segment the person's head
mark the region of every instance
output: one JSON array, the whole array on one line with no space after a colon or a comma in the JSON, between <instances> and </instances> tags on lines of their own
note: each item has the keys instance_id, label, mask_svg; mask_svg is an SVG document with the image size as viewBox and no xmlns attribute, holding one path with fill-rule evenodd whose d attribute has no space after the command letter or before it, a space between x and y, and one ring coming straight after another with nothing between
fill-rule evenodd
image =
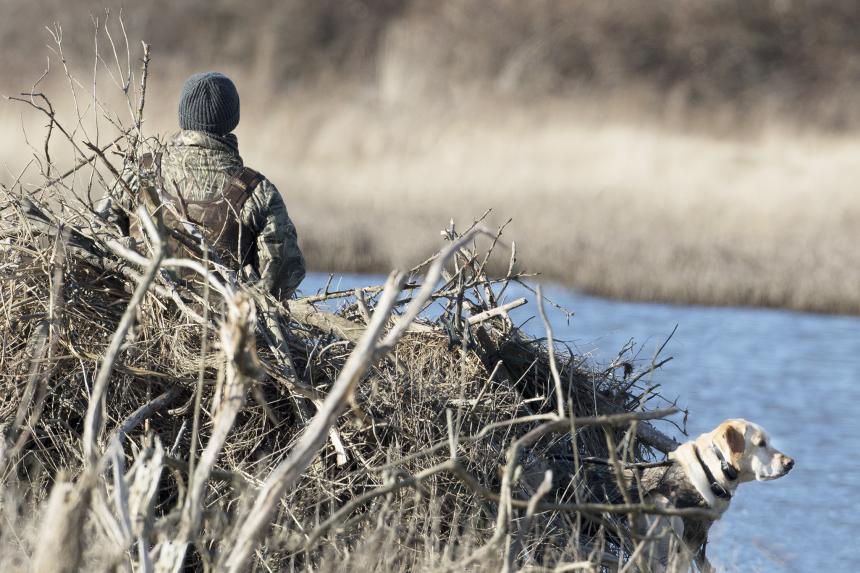
<instances>
[{"instance_id":1,"label":"person's head","mask_svg":"<svg viewBox=\"0 0 860 573\"><path fill-rule=\"evenodd\" d=\"M178 113L180 129L201 131L217 135L225 135L233 131L239 123L240 115L240 102L238 92L233 82L223 74L216 72L205 72L191 75L185 82L180 98Z\"/></svg>"}]
</instances>

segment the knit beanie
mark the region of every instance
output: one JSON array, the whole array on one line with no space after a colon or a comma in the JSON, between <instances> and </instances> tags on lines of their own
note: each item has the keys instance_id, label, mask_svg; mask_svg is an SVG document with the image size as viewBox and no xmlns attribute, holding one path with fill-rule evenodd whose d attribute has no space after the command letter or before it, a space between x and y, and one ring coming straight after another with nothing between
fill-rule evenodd
<instances>
[{"instance_id":1,"label":"knit beanie","mask_svg":"<svg viewBox=\"0 0 860 573\"><path fill-rule=\"evenodd\" d=\"M180 128L184 130L191 130L207 132L217 135L225 135L233 131L239 123L240 113L240 102L237 90L233 82L223 74L216 72L205 72L192 75L185 82L180 98L178 114Z\"/></svg>"}]
</instances>

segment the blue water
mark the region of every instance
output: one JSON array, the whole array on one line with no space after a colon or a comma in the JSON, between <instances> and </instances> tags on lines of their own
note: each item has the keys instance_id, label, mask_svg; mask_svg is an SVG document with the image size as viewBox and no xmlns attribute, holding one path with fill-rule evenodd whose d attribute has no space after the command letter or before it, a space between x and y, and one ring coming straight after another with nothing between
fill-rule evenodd
<instances>
[{"instance_id":1,"label":"blue water","mask_svg":"<svg viewBox=\"0 0 860 573\"><path fill-rule=\"evenodd\" d=\"M708 552L714 564L731 571L769 572L856 571L860 562L860 502L860 420L860 318L816 315L765 309L715 308L612 301L573 293L560 287L544 287L546 296L576 313L569 321L561 312L549 311L555 338L570 342L579 353L589 354L598 363L608 363L631 337L642 347L640 357L646 364L675 326L679 328L662 354L675 358L654 375L653 382L661 384L662 394L690 410L687 431L693 436L711 430L726 418L746 418L763 426L771 435L777 448L796 459L796 466L789 475L776 481L741 485L728 513L712 528ZM530 304L514 311L511 318L533 336L544 334L536 315L535 296L526 290L512 287L504 298L527 297ZM347 276L335 279L331 286L352 287L384 282L382 277ZM302 286L306 294L323 287L329 276L312 274ZM672 426L665 422L661 429L678 437Z\"/></svg>"}]
</instances>

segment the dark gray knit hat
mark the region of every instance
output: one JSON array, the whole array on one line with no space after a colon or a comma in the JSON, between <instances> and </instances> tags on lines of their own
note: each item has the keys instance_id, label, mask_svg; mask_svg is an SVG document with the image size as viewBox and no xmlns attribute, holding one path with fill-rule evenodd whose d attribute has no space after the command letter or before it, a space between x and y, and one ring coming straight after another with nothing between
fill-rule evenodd
<instances>
[{"instance_id":1,"label":"dark gray knit hat","mask_svg":"<svg viewBox=\"0 0 860 573\"><path fill-rule=\"evenodd\" d=\"M205 72L192 75L186 80L181 94L178 113L180 129L202 131L219 135L225 135L233 131L239 123L240 115L240 104L239 95L233 82L223 74L216 72Z\"/></svg>"}]
</instances>

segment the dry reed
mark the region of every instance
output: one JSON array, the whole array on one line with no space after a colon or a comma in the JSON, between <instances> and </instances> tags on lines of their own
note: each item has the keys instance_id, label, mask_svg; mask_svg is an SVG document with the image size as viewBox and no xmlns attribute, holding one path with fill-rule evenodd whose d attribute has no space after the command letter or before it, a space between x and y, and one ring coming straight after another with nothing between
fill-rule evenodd
<instances>
[{"instance_id":1,"label":"dry reed","mask_svg":"<svg viewBox=\"0 0 860 573\"><path fill-rule=\"evenodd\" d=\"M856 139L849 128L856 125L856 7L840 2L718 2L678 8L666 2L595 3L548 0L529 2L318 1L256 2L257 10L196 0L179 6L162 1L126 7L128 26L158 41L159 73L152 80L159 93L148 116L149 131L175 129L175 97L186 74L211 61L238 80L245 104L239 134L242 152L282 188L314 270L382 272L432 254L437 221L471 216L495 205L499 216L519 213L507 234L522 244L522 254L548 278L590 293L617 298L703 304L771 306L831 313L860 313L858 255L853 243L859 212L852 183L858 176ZM9 58L0 86L8 94L36 80L43 61L45 4L8 1L1 40ZM101 9L103 2L53 3L51 18L66 19L65 60L88 74L93 43L87 18L70 17L64 10ZM0 145L11 171L2 179L9 186L29 159L28 147L8 136ZM17 130L22 122L17 109L6 105L0 129ZM98 106L82 107L85 128L90 129ZM89 102L89 85L80 85L77 97ZM58 83L68 83L58 61L54 64ZM369 213L377 222L370 226L355 213ZM108 23L116 36L121 31L113 15Z\"/></svg>"}]
</instances>

